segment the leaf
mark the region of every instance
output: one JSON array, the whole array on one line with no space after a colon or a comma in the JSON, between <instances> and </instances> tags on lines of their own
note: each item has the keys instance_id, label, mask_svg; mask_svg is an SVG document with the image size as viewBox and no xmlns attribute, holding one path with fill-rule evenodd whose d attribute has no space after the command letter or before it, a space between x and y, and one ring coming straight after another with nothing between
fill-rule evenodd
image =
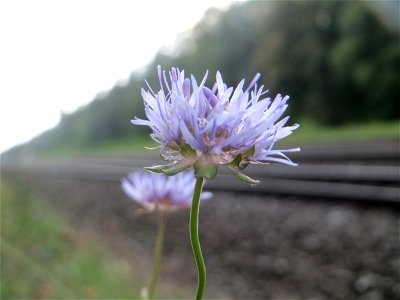
<instances>
[{"instance_id":1,"label":"leaf","mask_svg":"<svg viewBox=\"0 0 400 300\"><path fill-rule=\"evenodd\" d=\"M160 158L164 161L169 161L170 160L166 155L161 152L160 153Z\"/></svg>"},{"instance_id":2,"label":"leaf","mask_svg":"<svg viewBox=\"0 0 400 300\"><path fill-rule=\"evenodd\" d=\"M144 167L145 170L150 171L156 173L164 173L163 170L169 166L171 165L154 165L156 166Z\"/></svg>"},{"instance_id":3,"label":"leaf","mask_svg":"<svg viewBox=\"0 0 400 300\"><path fill-rule=\"evenodd\" d=\"M193 165L193 162L192 162L188 160L182 160L182 161L171 163L173 164L162 165L158 165L144 168L145 170L150 171L156 173L162 173L166 175L171 176L175 175L189 168Z\"/></svg>"},{"instance_id":4,"label":"leaf","mask_svg":"<svg viewBox=\"0 0 400 300\"><path fill-rule=\"evenodd\" d=\"M260 181L258 180L253 179L250 177L244 174L238 170L231 167L229 167L238 177L241 181L245 182L251 185L256 185L260 183Z\"/></svg>"},{"instance_id":5,"label":"leaf","mask_svg":"<svg viewBox=\"0 0 400 300\"><path fill-rule=\"evenodd\" d=\"M243 170L251 163L247 161L244 162L241 162L238 167L239 167L240 170Z\"/></svg>"},{"instance_id":6,"label":"leaf","mask_svg":"<svg viewBox=\"0 0 400 300\"><path fill-rule=\"evenodd\" d=\"M249 150L242 154L238 154L232 161L223 165L230 167L237 167L241 170L245 169L249 164L249 161L245 160L248 157L254 155L255 151L255 145L253 145Z\"/></svg>"},{"instance_id":7,"label":"leaf","mask_svg":"<svg viewBox=\"0 0 400 300\"><path fill-rule=\"evenodd\" d=\"M196 151L191 148L190 145L186 144L184 144L181 148L180 152L182 156L184 156L186 158L192 159L196 157L197 155Z\"/></svg>"},{"instance_id":8,"label":"leaf","mask_svg":"<svg viewBox=\"0 0 400 300\"><path fill-rule=\"evenodd\" d=\"M236 173L240 180L246 183L249 183L251 185L256 185L260 183L260 181L258 180L253 179L250 177L238 171L237 173Z\"/></svg>"},{"instance_id":9,"label":"leaf","mask_svg":"<svg viewBox=\"0 0 400 300\"><path fill-rule=\"evenodd\" d=\"M255 152L255 145L253 145L249 150L244 153L243 152L242 158L246 158L250 156L253 156Z\"/></svg>"},{"instance_id":10,"label":"leaf","mask_svg":"<svg viewBox=\"0 0 400 300\"><path fill-rule=\"evenodd\" d=\"M214 178L217 174L218 168L216 164L211 161L209 157L203 155L195 162L193 166L195 170L195 177L197 178L204 177L210 180Z\"/></svg>"},{"instance_id":11,"label":"leaf","mask_svg":"<svg viewBox=\"0 0 400 300\"><path fill-rule=\"evenodd\" d=\"M158 149L162 146L158 145L160 146L149 147L145 146L144 148L148 150L153 150Z\"/></svg>"},{"instance_id":12,"label":"leaf","mask_svg":"<svg viewBox=\"0 0 400 300\"><path fill-rule=\"evenodd\" d=\"M235 167L239 167L239 165L242 159L242 155L240 154L239 154L230 162L223 165L230 167L228 166Z\"/></svg>"},{"instance_id":13,"label":"leaf","mask_svg":"<svg viewBox=\"0 0 400 300\"><path fill-rule=\"evenodd\" d=\"M169 176L171 176L175 175L192 167L193 163L192 161L184 160L182 161L181 161L172 165L168 165L168 167L163 169L163 173Z\"/></svg>"}]
</instances>

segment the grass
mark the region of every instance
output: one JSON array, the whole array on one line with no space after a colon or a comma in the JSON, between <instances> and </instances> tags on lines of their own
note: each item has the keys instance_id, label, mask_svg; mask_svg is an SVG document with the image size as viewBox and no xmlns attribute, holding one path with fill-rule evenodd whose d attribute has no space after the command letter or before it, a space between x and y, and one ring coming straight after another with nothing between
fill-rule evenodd
<instances>
[{"instance_id":1,"label":"grass","mask_svg":"<svg viewBox=\"0 0 400 300\"><path fill-rule=\"evenodd\" d=\"M89 155L91 156L95 155L99 156L104 155L119 155L140 154L145 155L149 153L149 150L145 147L156 147L157 145L150 137L144 136L138 136L136 137L127 138L119 140L112 140L99 143L88 146L82 146L76 145L59 148L43 153L43 156L48 157L54 157L58 158Z\"/></svg>"},{"instance_id":2,"label":"grass","mask_svg":"<svg viewBox=\"0 0 400 300\"><path fill-rule=\"evenodd\" d=\"M279 142L279 145L288 146L286 145L303 146L309 144L321 144L349 142L368 141L395 140L399 140L400 121L348 125L337 127L326 127L317 125L314 123L306 120L301 122L301 127L297 130L289 137ZM158 155L159 150L148 150L144 147L154 147L158 145L148 137L140 136L119 140L112 140L88 146L69 146L54 150L43 154L43 156L49 157L63 158L86 155L91 156L95 155L99 156L138 155Z\"/></svg>"},{"instance_id":3,"label":"grass","mask_svg":"<svg viewBox=\"0 0 400 300\"><path fill-rule=\"evenodd\" d=\"M46 298L93 299L103 298L114 299L139 298L138 293L132 286L132 279L133 271L127 262L110 256L97 242L81 238L78 233L63 220L47 203L33 194L26 188L14 185L2 179L1 196L1 276L0 299L42 299Z\"/></svg>"},{"instance_id":4,"label":"grass","mask_svg":"<svg viewBox=\"0 0 400 300\"><path fill-rule=\"evenodd\" d=\"M380 123L355 124L336 127L327 127L319 126L309 121L301 122L301 127L292 135L288 139L284 141L284 143L297 144L312 144L333 143L350 142L371 141L398 140L400 136L400 121Z\"/></svg>"}]
</instances>

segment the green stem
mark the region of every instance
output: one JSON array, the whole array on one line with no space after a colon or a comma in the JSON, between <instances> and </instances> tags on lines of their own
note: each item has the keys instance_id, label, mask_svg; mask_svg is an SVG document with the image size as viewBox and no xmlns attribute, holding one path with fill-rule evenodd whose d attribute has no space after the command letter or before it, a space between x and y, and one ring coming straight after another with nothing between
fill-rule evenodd
<instances>
[{"instance_id":1,"label":"green stem","mask_svg":"<svg viewBox=\"0 0 400 300\"><path fill-rule=\"evenodd\" d=\"M192 247L198 271L198 286L196 294L196 300L201 300L204 292L206 280L206 271L203 257L202 256L201 248L199 240L198 229L199 210L200 202L200 197L202 189L204 178L200 177L201 178L197 178L195 187L191 209L190 216L190 235Z\"/></svg>"},{"instance_id":2,"label":"green stem","mask_svg":"<svg viewBox=\"0 0 400 300\"><path fill-rule=\"evenodd\" d=\"M158 225L156 241L154 253L153 269L151 281L149 289L149 298L150 300L154 298L155 288L156 290L157 281L159 273L160 260L162 251L164 235L165 229L166 217L164 212L157 209L159 218L158 221Z\"/></svg>"}]
</instances>

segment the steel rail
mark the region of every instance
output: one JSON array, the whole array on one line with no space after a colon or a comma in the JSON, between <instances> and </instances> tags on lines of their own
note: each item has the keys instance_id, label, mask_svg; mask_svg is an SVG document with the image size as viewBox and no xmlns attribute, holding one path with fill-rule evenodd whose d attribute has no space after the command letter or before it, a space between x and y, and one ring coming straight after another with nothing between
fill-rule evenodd
<instances>
[{"instance_id":1,"label":"steel rail","mask_svg":"<svg viewBox=\"0 0 400 300\"><path fill-rule=\"evenodd\" d=\"M328 165L328 166L307 164L300 167L294 168L276 165L264 166L255 166L249 170L248 174L260 179L261 183L254 187L241 182L221 167L221 173L212 181L208 182L207 189L215 190L252 193L275 194L327 198L359 200L400 204L399 169L394 166ZM122 177L133 170L139 170L142 166L155 161L140 161L121 159L104 159L100 161L78 159L76 160L36 160L14 163L7 163L2 166L3 171L12 171L26 174L92 180L119 182Z\"/></svg>"}]
</instances>

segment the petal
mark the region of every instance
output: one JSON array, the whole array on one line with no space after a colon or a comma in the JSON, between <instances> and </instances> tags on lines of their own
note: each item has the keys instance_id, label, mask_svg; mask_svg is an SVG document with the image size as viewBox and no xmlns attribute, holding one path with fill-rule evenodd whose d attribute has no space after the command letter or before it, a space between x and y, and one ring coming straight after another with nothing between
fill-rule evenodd
<instances>
[{"instance_id":1,"label":"petal","mask_svg":"<svg viewBox=\"0 0 400 300\"><path fill-rule=\"evenodd\" d=\"M201 150L201 146L199 143L190 132L187 127L183 121L180 121L180 130L187 143L193 148L196 149Z\"/></svg>"}]
</instances>

